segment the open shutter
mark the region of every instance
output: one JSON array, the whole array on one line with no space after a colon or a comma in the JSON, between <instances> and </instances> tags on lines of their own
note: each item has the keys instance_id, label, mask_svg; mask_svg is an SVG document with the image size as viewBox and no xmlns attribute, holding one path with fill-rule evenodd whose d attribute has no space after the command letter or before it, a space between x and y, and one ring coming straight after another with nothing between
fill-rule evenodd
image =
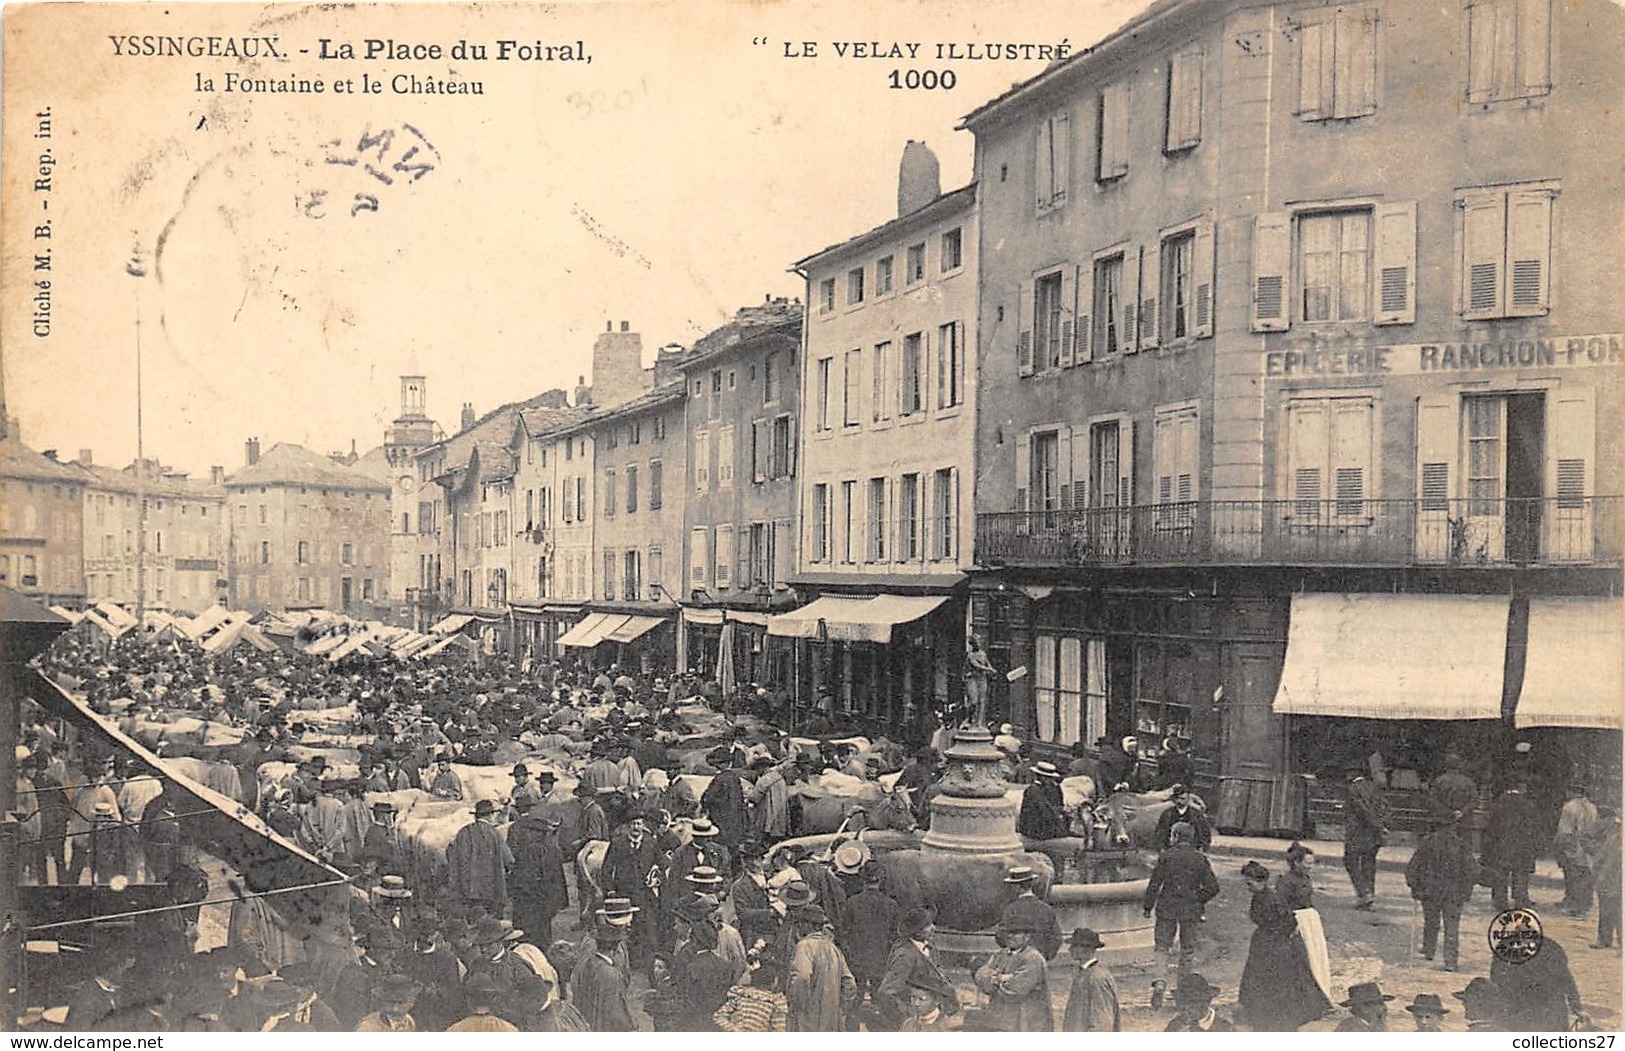
<instances>
[{"instance_id":1,"label":"open shutter","mask_svg":"<svg viewBox=\"0 0 1625 1051\"><path fill-rule=\"evenodd\" d=\"M1067 199L1070 186L1070 157L1071 151L1069 117L1068 112L1062 111L1054 116L1051 127L1053 167L1053 185L1051 189L1051 203L1058 206Z\"/></svg>"},{"instance_id":2,"label":"open shutter","mask_svg":"<svg viewBox=\"0 0 1625 1051\"><path fill-rule=\"evenodd\" d=\"M1053 189L1051 178L1052 168L1052 149L1051 120L1043 119L1038 122L1035 149L1034 182L1036 210L1042 211L1049 206Z\"/></svg>"},{"instance_id":3,"label":"open shutter","mask_svg":"<svg viewBox=\"0 0 1625 1051\"><path fill-rule=\"evenodd\" d=\"M1091 325L1092 298L1093 294L1092 283L1093 265L1083 264L1074 267L1074 347L1072 361L1075 366L1092 360L1091 349L1092 330Z\"/></svg>"},{"instance_id":4,"label":"open shutter","mask_svg":"<svg viewBox=\"0 0 1625 1051\"><path fill-rule=\"evenodd\" d=\"M1320 516L1325 486L1325 474L1328 455L1327 402L1305 400L1288 403L1288 460L1284 499L1289 501L1285 517L1296 522L1315 522Z\"/></svg>"},{"instance_id":5,"label":"open shutter","mask_svg":"<svg viewBox=\"0 0 1625 1051\"><path fill-rule=\"evenodd\" d=\"M1506 197L1499 193L1473 195L1463 201L1463 254L1461 304L1463 317L1470 319L1496 317L1502 314L1503 294L1502 264L1505 257Z\"/></svg>"},{"instance_id":6,"label":"open shutter","mask_svg":"<svg viewBox=\"0 0 1625 1051\"><path fill-rule=\"evenodd\" d=\"M1018 376L1031 376L1034 370L1033 326L1034 290L1032 282L1022 282L1018 292L1017 312L1018 322L1017 351L1017 366Z\"/></svg>"},{"instance_id":7,"label":"open shutter","mask_svg":"<svg viewBox=\"0 0 1625 1051\"><path fill-rule=\"evenodd\" d=\"M785 416L788 435L786 450L786 476L791 477L796 476L798 457L798 432L793 414Z\"/></svg>"},{"instance_id":8,"label":"open shutter","mask_svg":"<svg viewBox=\"0 0 1625 1051\"><path fill-rule=\"evenodd\" d=\"M1289 213L1263 213L1255 217L1253 243L1253 273L1252 330L1259 332L1285 331L1289 328L1287 285L1290 271L1291 219Z\"/></svg>"},{"instance_id":9,"label":"open shutter","mask_svg":"<svg viewBox=\"0 0 1625 1051\"><path fill-rule=\"evenodd\" d=\"M1469 103L1489 102L1493 94L1498 4L1492 0L1470 3L1467 8L1468 24L1468 40L1467 45L1469 61L1467 99Z\"/></svg>"},{"instance_id":10,"label":"open shutter","mask_svg":"<svg viewBox=\"0 0 1625 1051\"><path fill-rule=\"evenodd\" d=\"M1299 54L1297 114L1305 119L1321 119L1331 116L1332 94L1332 74L1333 20L1326 20L1299 26L1298 39Z\"/></svg>"},{"instance_id":11,"label":"open shutter","mask_svg":"<svg viewBox=\"0 0 1625 1051\"><path fill-rule=\"evenodd\" d=\"M1371 114L1376 109L1376 61L1378 14L1375 8L1352 8L1340 11L1337 17L1335 47L1337 66L1335 78L1336 95L1334 116L1342 119Z\"/></svg>"},{"instance_id":12,"label":"open shutter","mask_svg":"<svg viewBox=\"0 0 1625 1051\"><path fill-rule=\"evenodd\" d=\"M1075 359L1074 339L1075 335L1076 303L1076 267L1063 267L1061 271L1059 368L1068 368L1073 366Z\"/></svg>"},{"instance_id":13,"label":"open shutter","mask_svg":"<svg viewBox=\"0 0 1625 1051\"><path fill-rule=\"evenodd\" d=\"M1455 465L1458 451L1459 407L1458 397L1453 394L1437 394L1418 398L1417 416L1417 534L1415 539L1417 558L1422 561L1445 561L1451 549L1451 513Z\"/></svg>"},{"instance_id":14,"label":"open shutter","mask_svg":"<svg viewBox=\"0 0 1625 1051\"><path fill-rule=\"evenodd\" d=\"M734 528L730 525L721 525L716 528L714 571L716 587L720 590L727 589L733 585L734 555ZM740 579L739 584L743 587L746 582Z\"/></svg>"},{"instance_id":15,"label":"open shutter","mask_svg":"<svg viewBox=\"0 0 1625 1051\"><path fill-rule=\"evenodd\" d=\"M1590 387L1561 388L1554 392L1548 420L1548 441L1551 452L1548 458L1546 486L1547 502L1545 552L1552 561L1590 562L1593 556L1594 463L1596 452L1595 417L1595 389Z\"/></svg>"},{"instance_id":16,"label":"open shutter","mask_svg":"<svg viewBox=\"0 0 1625 1051\"><path fill-rule=\"evenodd\" d=\"M901 561L900 549L900 542L902 533L899 494L900 487L897 477L887 477L885 481L885 519L883 526L887 540L886 561Z\"/></svg>"},{"instance_id":17,"label":"open shutter","mask_svg":"<svg viewBox=\"0 0 1625 1051\"><path fill-rule=\"evenodd\" d=\"M1141 291L1139 329L1140 338L1139 344L1142 349L1153 349L1157 346L1160 323L1158 308L1158 297L1163 269L1161 263L1162 243L1144 248L1141 253Z\"/></svg>"},{"instance_id":18,"label":"open shutter","mask_svg":"<svg viewBox=\"0 0 1625 1051\"><path fill-rule=\"evenodd\" d=\"M1072 436L1070 469L1072 478L1071 507L1077 511L1089 507L1090 451L1090 428L1086 426L1075 428Z\"/></svg>"},{"instance_id":19,"label":"open shutter","mask_svg":"<svg viewBox=\"0 0 1625 1051\"><path fill-rule=\"evenodd\" d=\"M1060 426L1056 430L1057 452L1055 475L1056 473L1057 495L1056 509L1064 511L1071 506L1071 488L1073 481L1071 477L1072 431L1070 427Z\"/></svg>"},{"instance_id":20,"label":"open shutter","mask_svg":"<svg viewBox=\"0 0 1625 1051\"><path fill-rule=\"evenodd\" d=\"M1416 241L1416 201L1380 205L1375 209L1376 237L1377 301L1374 305L1373 318L1375 324L1409 324L1415 321Z\"/></svg>"},{"instance_id":21,"label":"open shutter","mask_svg":"<svg viewBox=\"0 0 1625 1051\"><path fill-rule=\"evenodd\" d=\"M1016 488L1014 510L1018 512L1030 512L1030 484L1032 443L1030 433L1023 433L1015 444L1016 466ZM1024 534L1027 529L1027 520L1024 516L1018 523L1018 531Z\"/></svg>"},{"instance_id":22,"label":"open shutter","mask_svg":"<svg viewBox=\"0 0 1625 1051\"><path fill-rule=\"evenodd\" d=\"M1123 273L1123 300L1122 309L1123 317L1121 341L1123 354L1135 354L1139 348L1139 325L1141 277L1144 252L1143 248L1131 247L1125 250Z\"/></svg>"},{"instance_id":23,"label":"open shutter","mask_svg":"<svg viewBox=\"0 0 1625 1051\"><path fill-rule=\"evenodd\" d=\"M1169 414L1160 414L1155 417L1153 425L1153 486L1152 503L1160 505L1175 502L1174 477L1176 470L1178 416Z\"/></svg>"},{"instance_id":24,"label":"open shutter","mask_svg":"<svg viewBox=\"0 0 1625 1051\"><path fill-rule=\"evenodd\" d=\"M1329 497L1333 502L1333 513L1338 519L1363 518L1367 516L1371 467L1373 406L1369 400L1360 398L1339 398L1331 401Z\"/></svg>"},{"instance_id":25,"label":"open shutter","mask_svg":"<svg viewBox=\"0 0 1625 1051\"><path fill-rule=\"evenodd\" d=\"M1196 227L1193 248L1192 303L1193 335L1197 338L1211 338L1214 333L1214 295L1215 251L1214 228L1211 222L1204 221Z\"/></svg>"},{"instance_id":26,"label":"open shutter","mask_svg":"<svg viewBox=\"0 0 1625 1051\"><path fill-rule=\"evenodd\" d=\"M1119 506L1125 508L1133 506L1135 497L1134 484L1135 455L1134 438L1134 423L1131 419L1123 418L1119 425L1119 452L1118 467L1119 471L1118 490Z\"/></svg>"},{"instance_id":27,"label":"open shutter","mask_svg":"<svg viewBox=\"0 0 1625 1051\"><path fill-rule=\"evenodd\" d=\"M773 524L774 547L773 580L776 585L783 586L787 585L793 573L794 557L794 533L793 524L790 519L777 519Z\"/></svg>"},{"instance_id":28,"label":"open shutter","mask_svg":"<svg viewBox=\"0 0 1625 1051\"><path fill-rule=\"evenodd\" d=\"M1540 95L1548 93L1551 87L1550 68L1550 12L1551 0L1520 0L1518 36L1523 45L1518 51L1522 66L1520 73L1523 90L1526 95Z\"/></svg>"},{"instance_id":29,"label":"open shutter","mask_svg":"<svg viewBox=\"0 0 1625 1051\"><path fill-rule=\"evenodd\" d=\"M1548 309L1550 244L1551 194L1546 191L1517 191L1507 194L1507 217L1506 287L1503 300L1510 315L1525 316L1544 314Z\"/></svg>"}]
</instances>

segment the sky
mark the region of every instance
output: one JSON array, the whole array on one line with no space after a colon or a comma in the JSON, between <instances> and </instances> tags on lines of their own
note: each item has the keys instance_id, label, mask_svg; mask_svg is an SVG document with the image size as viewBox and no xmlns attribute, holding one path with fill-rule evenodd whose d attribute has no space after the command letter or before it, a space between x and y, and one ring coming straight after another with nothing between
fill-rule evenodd
<instances>
[{"instance_id":1,"label":"sky","mask_svg":"<svg viewBox=\"0 0 1625 1051\"><path fill-rule=\"evenodd\" d=\"M30 446L122 465L136 455L136 357L140 340L144 453L194 473L242 465L244 438L297 442L322 452L376 446L399 407L399 375L427 375L428 413L454 431L464 402L481 412L552 387L570 388L589 369L591 342L607 321L631 323L651 360L657 346L691 342L766 295L805 297L793 261L894 217L898 158L907 139L924 140L940 158L945 191L971 179L973 137L953 128L968 111L1043 69L1043 60L935 61L939 41L1089 45L1143 8L1146 0L899 0L893 3L688 1L680 3L362 7L55 5L7 12L4 46L4 299L0 301L0 341L7 407ZM276 37L282 60L116 54L110 38L156 36ZM31 335L32 229L47 216L52 226L51 334ZM364 51L366 39L442 48L442 58L320 59L321 39ZM495 60L499 40L560 45L582 40L592 62ZM251 78L321 78L322 95L226 91L227 72ZM396 75L481 81L482 96L395 93ZM921 44L914 61L838 55L836 42ZM889 75L911 69L953 71L953 89L891 89ZM42 148L52 153L50 191L29 187ZM488 46L485 62L449 54L459 40ZM49 141L34 140L43 107L52 111ZM816 58L785 56L815 42ZM364 74L383 90L360 94Z\"/></svg>"}]
</instances>

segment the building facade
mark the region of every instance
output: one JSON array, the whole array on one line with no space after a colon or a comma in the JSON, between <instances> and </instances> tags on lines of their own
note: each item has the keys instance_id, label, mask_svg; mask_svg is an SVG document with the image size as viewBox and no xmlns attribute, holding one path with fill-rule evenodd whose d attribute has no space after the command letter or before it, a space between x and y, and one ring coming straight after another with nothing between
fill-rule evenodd
<instances>
[{"instance_id":1,"label":"building facade","mask_svg":"<svg viewBox=\"0 0 1625 1051\"><path fill-rule=\"evenodd\" d=\"M438 574L429 573L429 560L437 553L434 541L433 519L434 495L426 487L418 469L417 454L444 438L440 426L426 414L426 376L402 375L400 415L391 422L381 449L382 464L378 472L393 487L390 541L391 619L410 626L421 590L433 586ZM424 515L428 515L431 528L424 530Z\"/></svg>"},{"instance_id":2,"label":"building facade","mask_svg":"<svg viewBox=\"0 0 1625 1051\"><path fill-rule=\"evenodd\" d=\"M76 463L87 480L84 492L84 566L86 595L88 602L111 601L132 610L139 606L197 614L227 598L225 496L223 469L215 468L209 481L195 480L152 461L138 461L123 469L95 465L86 449ZM144 546L137 538L143 526L141 504L146 501ZM138 572L139 552L145 546L145 573Z\"/></svg>"},{"instance_id":3,"label":"building facade","mask_svg":"<svg viewBox=\"0 0 1625 1051\"><path fill-rule=\"evenodd\" d=\"M965 648L965 571L971 566L972 490L962 468L974 462L978 247L977 186L938 193L935 158L919 143L908 145L900 172L899 218L797 263L807 282L809 303L799 374L802 394L796 471L801 531L792 582L811 604L770 620L769 634L797 639L797 699L894 733L910 731L932 710L958 701Z\"/></svg>"},{"instance_id":4,"label":"building facade","mask_svg":"<svg viewBox=\"0 0 1625 1051\"><path fill-rule=\"evenodd\" d=\"M1522 733L1585 764L1618 765L1619 426L1596 409L1620 398L1621 318L1606 278L1621 262L1617 164L1594 144L1619 124L1620 77L1606 41L1618 38L1622 14L1610 4L1494 0L1426 9L1383 1L1335 6L1188 1L1159 4L1091 49L977 109L964 123L977 136L983 332L973 619L998 665L1030 672L997 693L1011 718L1041 744L1058 749L1131 735L1154 750L1171 738L1191 748L1200 783L1228 828L1298 830L1349 762L1382 752L1396 787L1426 779L1449 749L1489 762ZM1594 696L1554 698L1555 645L1578 647L1613 676ZM1591 638L1559 644L1564 626L1590 618ZM1462 645L1462 632L1488 641L1484 652Z\"/></svg>"},{"instance_id":5,"label":"building facade","mask_svg":"<svg viewBox=\"0 0 1625 1051\"><path fill-rule=\"evenodd\" d=\"M46 456L23 444L16 421L11 420L0 443L0 583L46 604L76 609L86 604L83 530L84 516L83 497L86 481L82 473L56 460L54 452Z\"/></svg>"},{"instance_id":6,"label":"building facade","mask_svg":"<svg viewBox=\"0 0 1625 1051\"><path fill-rule=\"evenodd\" d=\"M563 480L559 467L566 441L557 434L582 420L590 410L587 406L526 409L520 412L510 447L515 450L516 467L514 484L515 522L518 530L512 554L508 601L515 623L516 643L521 652L550 656L557 655L556 640L580 619L583 607L573 594L575 579L558 559L559 502Z\"/></svg>"}]
</instances>

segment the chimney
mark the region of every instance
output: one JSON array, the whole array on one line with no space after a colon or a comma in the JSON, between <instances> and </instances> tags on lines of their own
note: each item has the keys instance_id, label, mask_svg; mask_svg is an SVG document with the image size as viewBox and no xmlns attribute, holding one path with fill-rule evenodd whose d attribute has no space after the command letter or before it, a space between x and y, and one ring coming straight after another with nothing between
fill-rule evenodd
<instances>
[{"instance_id":1,"label":"chimney","mask_svg":"<svg viewBox=\"0 0 1625 1051\"><path fill-rule=\"evenodd\" d=\"M85 466L93 466L93 450L89 448L80 448L77 462Z\"/></svg>"},{"instance_id":2,"label":"chimney","mask_svg":"<svg viewBox=\"0 0 1625 1051\"><path fill-rule=\"evenodd\" d=\"M260 443L258 437L251 437L245 441L245 466L254 466L259 462L260 454Z\"/></svg>"},{"instance_id":3,"label":"chimney","mask_svg":"<svg viewBox=\"0 0 1625 1051\"><path fill-rule=\"evenodd\" d=\"M225 480L225 470L223 466L215 465L210 466L210 474L211 484L216 485L223 485Z\"/></svg>"},{"instance_id":4,"label":"chimney","mask_svg":"<svg viewBox=\"0 0 1625 1051\"><path fill-rule=\"evenodd\" d=\"M898 215L903 216L915 212L940 196L940 166L937 158L923 141L907 140L899 168L898 201Z\"/></svg>"},{"instance_id":5,"label":"chimney","mask_svg":"<svg viewBox=\"0 0 1625 1051\"><path fill-rule=\"evenodd\" d=\"M46 449L42 451L42 455L47 459L53 462L58 462L58 451L54 449Z\"/></svg>"},{"instance_id":6,"label":"chimney","mask_svg":"<svg viewBox=\"0 0 1625 1051\"><path fill-rule=\"evenodd\" d=\"M597 338L593 347L592 366L592 403L608 408L618 406L642 395L650 388L653 379L643 371L641 335L630 330L630 322L622 321L618 332L611 328Z\"/></svg>"},{"instance_id":7,"label":"chimney","mask_svg":"<svg viewBox=\"0 0 1625 1051\"><path fill-rule=\"evenodd\" d=\"M623 319L620 323L620 332L625 333L629 332L629 322Z\"/></svg>"},{"instance_id":8,"label":"chimney","mask_svg":"<svg viewBox=\"0 0 1625 1051\"><path fill-rule=\"evenodd\" d=\"M577 407L592 405L592 389L586 382L585 376L579 376L577 385L574 392L574 402Z\"/></svg>"},{"instance_id":9,"label":"chimney","mask_svg":"<svg viewBox=\"0 0 1625 1051\"><path fill-rule=\"evenodd\" d=\"M468 431L475 425L477 418L472 403L464 403L461 412L461 422L460 431Z\"/></svg>"}]
</instances>

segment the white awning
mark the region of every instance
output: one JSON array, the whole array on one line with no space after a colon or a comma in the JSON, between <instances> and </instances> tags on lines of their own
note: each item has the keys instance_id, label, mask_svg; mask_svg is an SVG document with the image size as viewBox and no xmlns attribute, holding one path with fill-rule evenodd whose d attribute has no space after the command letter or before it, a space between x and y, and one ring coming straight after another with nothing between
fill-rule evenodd
<instances>
[{"instance_id":1,"label":"white awning","mask_svg":"<svg viewBox=\"0 0 1625 1051\"><path fill-rule=\"evenodd\" d=\"M1619 597L1555 597L1530 599L1527 649L1524 677L1514 719L1516 727L1576 727L1621 730L1625 717L1625 628L1622 623L1625 604Z\"/></svg>"},{"instance_id":2,"label":"white awning","mask_svg":"<svg viewBox=\"0 0 1625 1051\"><path fill-rule=\"evenodd\" d=\"M765 628L769 622L769 615L765 613L746 611L729 610L726 618L730 622L744 624Z\"/></svg>"},{"instance_id":3,"label":"white awning","mask_svg":"<svg viewBox=\"0 0 1625 1051\"><path fill-rule=\"evenodd\" d=\"M708 626L720 626L723 622L723 609L708 609L686 608L682 612L682 616L686 624Z\"/></svg>"},{"instance_id":4,"label":"white awning","mask_svg":"<svg viewBox=\"0 0 1625 1051\"><path fill-rule=\"evenodd\" d=\"M623 624L611 631L604 634L603 641L626 643L631 642L662 624L663 618L633 615L627 618Z\"/></svg>"},{"instance_id":5,"label":"white awning","mask_svg":"<svg viewBox=\"0 0 1625 1051\"><path fill-rule=\"evenodd\" d=\"M1330 594L1312 593L1292 596L1287 653L1273 707L1280 714L1426 720L1500 719L1509 600L1506 596L1456 595Z\"/></svg>"},{"instance_id":6,"label":"white awning","mask_svg":"<svg viewBox=\"0 0 1625 1051\"><path fill-rule=\"evenodd\" d=\"M458 631L473 620L473 616L462 614L452 614L445 617L433 625L429 630L432 634L448 635Z\"/></svg>"},{"instance_id":7,"label":"white awning","mask_svg":"<svg viewBox=\"0 0 1625 1051\"><path fill-rule=\"evenodd\" d=\"M592 648L604 641L608 635L625 625L631 618L625 614L603 613L590 613L590 614L558 640L559 645L580 648Z\"/></svg>"},{"instance_id":8,"label":"white awning","mask_svg":"<svg viewBox=\"0 0 1625 1051\"><path fill-rule=\"evenodd\" d=\"M881 594L873 597L825 596L797 610L769 617L768 630L771 635L802 638L819 637L819 622L824 624L825 637L832 640L889 644L894 626L918 620L935 610L947 600L944 596L913 596Z\"/></svg>"}]
</instances>

